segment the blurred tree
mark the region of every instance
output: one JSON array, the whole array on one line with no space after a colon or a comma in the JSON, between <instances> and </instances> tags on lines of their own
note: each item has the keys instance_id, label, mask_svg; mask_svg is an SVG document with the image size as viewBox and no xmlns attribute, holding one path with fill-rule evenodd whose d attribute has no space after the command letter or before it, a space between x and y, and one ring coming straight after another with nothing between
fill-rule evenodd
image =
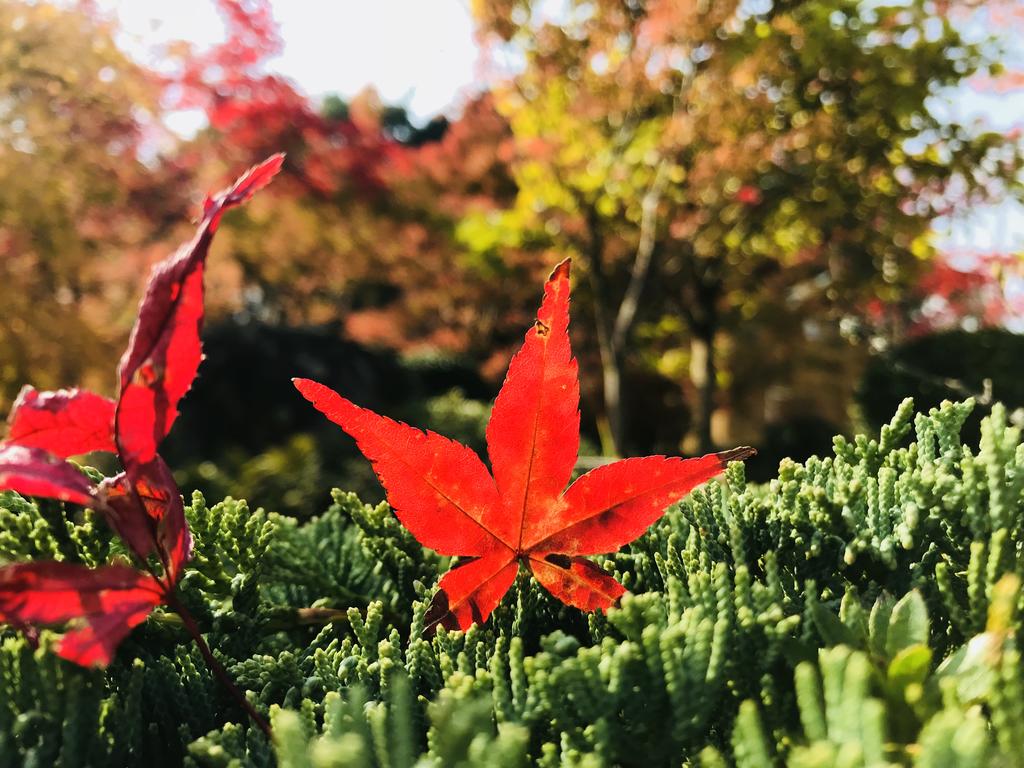
<instances>
[{"instance_id":1,"label":"blurred tree","mask_svg":"<svg viewBox=\"0 0 1024 768\"><path fill-rule=\"evenodd\" d=\"M580 255L600 346L608 429L606 447L621 452L626 423L620 396L622 374L640 320L690 343L690 355L674 357L680 376L688 366L696 391L694 447L710 448L719 384L728 378L718 356L726 351L725 336L756 325L758 343L733 353L756 359L765 346L788 345L801 316L836 319L874 297L895 300L934 253L930 223L939 212L1004 193L1020 167L1020 153L1004 136L941 122L927 107L939 90L989 69L986 47L969 43L925 0L890 6L844 0L739 3L662 0L571 0L552 17L549 4L529 0L477 0L473 5L483 33L512 60L523 62L497 100L516 137L518 198L502 220L503 241L471 224L462 230L467 243L481 251L523 242L523 233Z\"/></svg>"},{"instance_id":2,"label":"blurred tree","mask_svg":"<svg viewBox=\"0 0 1024 768\"><path fill-rule=\"evenodd\" d=\"M1007 93L1024 89L1024 55L1020 43L1024 28L1024 6L1017 0L937 0L936 5L940 12L962 26L974 25L993 32L994 42L1000 45L1002 60L995 70L974 78L971 84L980 90Z\"/></svg>"},{"instance_id":3,"label":"blurred tree","mask_svg":"<svg viewBox=\"0 0 1024 768\"><path fill-rule=\"evenodd\" d=\"M221 308L265 321L295 325L341 321L346 334L357 341L405 350L426 347L468 354L484 360L498 348L512 347L520 327L529 323L523 289L535 281L542 258L528 254L492 263L460 257L465 248L455 238L456 225L467 210L482 211L513 203L516 190L504 159L510 138L506 124L485 96L466 105L460 118L442 130L440 121L418 128L407 126L367 91L339 110L340 102L331 103L329 116L316 113L309 101L296 97L294 119L263 120L264 108L277 116L288 113L284 106L238 104L233 120L199 135L187 149L201 160L201 172L217 177L276 146L287 147L286 175L263 201L235 217L222 234L221 247L231 258L211 266L210 281L218 283Z\"/></svg>"},{"instance_id":4,"label":"blurred tree","mask_svg":"<svg viewBox=\"0 0 1024 768\"><path fill-rule=\"evenodd\" d=\"M175 166L147 167L138 159L147 139L153 138L156 88L150 75L125 57L114 43L112 26L91 13L44 2L0 2L0 228L0 350L0 410L5 410L19 387L28 381L45 388L80 382L107 392L113 387L113 366L129 326L150 239L173 217L181 217L185 206Z\"/></svg>"},{"instance_id":5,"label":"blurred tree","mask_svg":"<svg viewBox=\"0 0 1024 768\"><path fill-rule=\"evenodd\" d=\"M229 223L219 241L231 259L210 263L214 305L264 322L297 325L340 321L344 332L355 341L400 349L432 348L467 354L485 362L498 346L501 358L529 321L522 287L535 285L540 258L532 254L491 263L461 258L455 228L467 211L485 211L511 205L517 192L507 165L511 154L511 132L486 95L467 103L453 124L442 117L417 127L402 107L384 105L369 89L347 102L333 95L318 105L287 80L265 72L266 59L279 50L280 42L267 0L215 0L225 20L226 39L204 51L182 43L168 49L179 62L167 82L165 102L174 107L203 108L210 125L181 151L212 184L231 169L273 151L287 151L285 174L261 200ZM503 370L506 359L499 359L491 367ZM516 275L525 279L499 281Z\"/></svg>"},{"instance_id":6,"label":"blurred tree","mask_svg":"<svg viewBox=\"0 0 1024 768\"><path fill-rule=\"evenodd\" d=\"M942 254L930 263L916 284L904 294L899 302L887 304L874 299L864 307L865 330L873 335L872 345L883 350L908 339L931 333L959 329L973 332L985 328L1021 327L1024 316L1024 258L1018 254L950 252Z\"/></svg>"}]
</instances>

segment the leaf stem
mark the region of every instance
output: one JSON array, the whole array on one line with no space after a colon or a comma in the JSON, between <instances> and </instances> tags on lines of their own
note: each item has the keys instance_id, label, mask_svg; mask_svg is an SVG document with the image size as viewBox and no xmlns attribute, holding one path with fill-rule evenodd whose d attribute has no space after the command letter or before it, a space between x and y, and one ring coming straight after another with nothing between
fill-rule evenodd
<instances>
[{"instance_id":1,"label":"leaf stem","mask_svg":"<svg viewBox=\"0 0 1024 768\"><path fill-rule=\"evenodd\" d=\"M199 650L207 665L220 682L245 711L256 725L261 729L269 740L272 736L270 725L245 696L232 680L224 667L214 656L210 648L203 637L194 619L191 614L180 600L176 591L169 591L166 597L166 605L176 612L181 618L186 628Z\"/></svg>"}]
</instances>

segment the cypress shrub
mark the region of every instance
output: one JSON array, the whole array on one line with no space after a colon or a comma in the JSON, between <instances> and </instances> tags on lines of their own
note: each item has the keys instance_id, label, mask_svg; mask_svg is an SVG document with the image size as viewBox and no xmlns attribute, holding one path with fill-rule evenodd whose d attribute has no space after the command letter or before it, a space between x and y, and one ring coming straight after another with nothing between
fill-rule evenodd
<instances>
[{"instance_id":1,"label":"cypress shrub","mask_svg":"<svg viewBox=\"0 0 1024 768\"><path fill-rule=\"evenodd\" d=\"M959 434L973 403L947 403L917 415L906 400L877 437L835 438L832 456L780 463L777 477L762 485L747 483L739 463L677 505L640 540L602 561L632 592L610 613L585 615L558 603L530 580L521 580L485 626L423 638L423 615L435 582L449 563L417 545L384 504L369 505L339 490L325 513L306 520L261 511L230 498L212 506L196 493L187 512L197 549L180 588L212 647L255 706L269 716L276 736L269 743L218 686L172 614L158 612L132 633L107 671L76 668L47 652L53 636L43 631L37 647L9 628L0 634L0 767L162 765L322 768L329 766L796 766L1015 766L1024 762L1024 671L1020 658L1024 528L1024 444L999 405L980 422L980 438L965 445ZM124 554L92 512L0 494L0 562L40 558L97 564Z\"/></svg>"}]
</instances>

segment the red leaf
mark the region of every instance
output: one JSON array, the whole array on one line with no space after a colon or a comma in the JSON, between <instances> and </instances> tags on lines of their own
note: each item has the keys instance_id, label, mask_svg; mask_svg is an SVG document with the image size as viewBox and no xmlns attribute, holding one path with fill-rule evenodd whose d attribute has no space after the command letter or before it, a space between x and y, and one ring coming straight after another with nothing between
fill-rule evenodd
<instances>
[{"instance_id":1,"label":"red leaf","mask_svg":"<svg viewBox=\"0 0 1024 768\"><path fill-rule=\"evenodd\" d=\"M87 477L71 464L55 457L40 448L10 444L0 444L0 490L13 490L23 495L52 498L89 507L94 501L94 487Z\"/></svg>"},{"instance_id":2,"label":"red leaf","mask_svg":"<svg viewBox=\"0 0 1024 768\"><path fill-rule=\"evenodd\" d=\"M143 559L156 549L161 554L171 583L175 582L181 567L191 557L192 539L186 523L182 499L169 468L158 455L153 461L142 465L132 463L127 471L104 481L100 488L106 499L106 514L109 524L137 555Z\"/></svg>"},{"instance_id":3,"label":"red leaf","mask_svg":"<svg viewBox=\"0 0 1024 768\"><path fill-rule=\"evenodd\" d=\"M155 266L139 309L138 317L119 367L120 392L115 415L115 435L122 461L144 464L153 460L159 443L169 431L178 413L178 403L191 386L202 358L200 334L204 314L203 297L203 272L206 255L223 211L244 202L270 181L280 168L283 156L276 155L247 172L231 187L205 203L203 219L193 240L179 249L175 254Z\"/></svg>"},{"instance_id":4,"label":"red leaf","mask_svg":"<svg viewBox=\"0 0 1024 768\"><path fill-rule=\"evenodd\" d=\"M247 200L279 171L283 158L280 154L249 170L231 187L205 203L203 219L193 240L154 268L130 341L119 366L120 392L117 403L77 390L40 394L30 387L22 391L11 418L11 438L23 444L0 445L0 487L85 504L93 504L137 556L144 559L156 550L164 565L163 578L118 565L94 569L50 561L0 567L0 620L32 633L38 624L69 623L58 649L59 655L83 665L108 664L120 640L172 592L183 564L191 557L192 542L179 492L168 467L155 452L176 418L178 403L190 387L202 358L200 336L203 314L203 264L222 212ZM98 490L76 469L46 451L67 455L100 449L117 450L126 472L105 480Z\"/></svg>"},{"instance_id":5,"label":"red leaf","mask_svg":"<svg viewBox=\"0 0 1024 768\"><path fill-rule=\"evenodd\" d=\"M252 198L255 193L269 184L281 169L285 156L283 152L271 156L258 165L251 168L240 176L232 186L213 198L207 197L204 201L203 209L204 217L211 217L211 226L214 230L219 224L220 217L224 211L232 207L240 205Z\"/></svg>"},{"instance_id":6,"label":"red leaf","mask_svg":"<svg viewBox=\"0 0 1024 768\"><path fill-rule=\"evenodd\" d=\"M709 454L699 458L686 459L657 456L628 459L594 469L576 480L562 496L559 514L552 514L532 530L524 546L535 551L560 553L570 555L588 555L613 551L638 537L661 516L665 508L682 497L695 487L719 474L730 460L746 458L753 454L752 449L739 449L721 454Z\"/></svg>"},{"instance_id":7,"label":"red leaf","mask_svg":"<svg viewBox=\"0 0 1024 768\"><path fill-rule=\"evenodd\" d=\"M439 625L450 629L467 628L475 622L483 624L513 583L519 567L512 551L505 549L486 556L465 561L455 566L442 577L439 587L424 617L426 634L432 633Z\"/></svg>"},{"instance_id":8,"label":"red leaf","mask_svg":"<svg viewBox=\"0 0 1024 768\"><path fill-rule=\"evenodd\" d=\"M167 558L166 564L171 582L175 582L181 566L190 559L192 552L192 538L186 522L182 497L167 464L159 457L145 465L129 465L126 473L149 516L156 523L156 537L160 550Z\"/></svg>"},{"instance_id":9,"label":"red leaf","mask_svg":"<svg viewBox=\"0 0 1024 768\"><path fill-rule=\"evenodd\" d=\"M489 455L496 483L505 508L503 533L517 550L523 546L522 535L543 521L550 512L550 503L568 484L577 458L579 443L579 389L577 364L571 353L568 335L569 277L570 263L567 259L558 265L547 282L543 302L534 325L527 333L524 345L512 360L504 383L495 403L486 434Z\"/></svg>"},{"instance_id":10,"label":"red leaf","mask_svg":"<svg viewBox=\"0 0 1024 768\"><path fill-rule=\"evenodd\" d=\"M71 628L64 636L57 650L58 654L71 661L84 665L105 665L110 662L117 646L130 629L142 621L163 598L163 588L148 574L124 566L106 566L94 569L81 565L57 562L30 562L0 567L0 620L17 625L49 625L70 622Z\"/></svg>"},{"instance_id":11,"label":"red leaf","mask_svg":"<svg viewBox=\"0 0 1024 768\"><path fill-rule=\"evenodd\" d=\"M103 480L99 487L99 492L106 501L100 511L109 526L140 559L145 559L156 550L156 525L139 499L134 493L125 473L123 472L115 476Z\"/></svg>"},{"instance_id":12,"label":"red leaf","mask_svg":"<svg viewBox=\"0 0 1024 768\"><path fill-rule=\"evenodd\" d=\"M112 400L88 391L77 389L40 392L26 385L20 392L9 417L8 442L40 448L64 458L96 451L115 451L113 432L115 404Z\"/></svg>"},{"instance_id":13,"label":"red leaf","mask_svg":"<svg viewBox=\"0 0 1024 768\"><path fill-rule=\"evenodd\" d=\"M318 409L355 439L358 447L371 462L399 519L422 544L446 555L480 556L494 548L498 538L489 526L498 515L500 503L495 484L480 459L470 448L432 432L424 432L358 407L323 385L306 379L294 379L295 387Z\"/></svg>"},{"instance_id":14,"label":"red leaf","mask_svg":"<svg viewBox=\"0 0 1024 768\"><path fill-rule=\"evenodd\" d=\"M117 647L133 628L144 621L159 603L158 597L155 603L152 597L141 591L135 597L125 592L124 603L110 613L88 617L79 622L80 627L66 632L56 648L56 653L64 659L80 665L106 667L112 660Z\"/></svg>"},{"instance_id":15,"label":"red leaf","mask_svg":"<svg viewBox=\"0 0 1024 768\"><path fill-rule=\"evenodd\" d=\"M354 438L382 482L398 518L421 543L444 554L474 557L450 570L441 580L426 616L427 631L437 626L466 628L486 620L514 580L520 563L527 563L537 580L563 602L587 610L608 609L626 591L614 578L580 556L613 551L638 537L663 514L666 507L723 470L728 461L747 458L755 452L748 447L688 460L658 456L621 461L593 470L566 490L577 456L579 442L578 373L568 338L569 264L563 261L550 276L537 320L513 361L495 405L487 431L488 450L495 479L492 483L479 459L466 448L433 433L425 433L357 407L324 386L308 380L295 379L296 388L320 410Z\"/></svg>"},{"instance_id":16,"label":"red leaf","mask_svg":"<svg viewBox=\"0 0 1024 768\"><path fill-rule=\"evenodd\" d=\"M615 605L619 599L626 591L613 577L588 560L579 557L551 554L544 558L531 556L529 560L530 570L542 585L563 602L586 611L605 610Z\"/></svg>"}]
</instances>

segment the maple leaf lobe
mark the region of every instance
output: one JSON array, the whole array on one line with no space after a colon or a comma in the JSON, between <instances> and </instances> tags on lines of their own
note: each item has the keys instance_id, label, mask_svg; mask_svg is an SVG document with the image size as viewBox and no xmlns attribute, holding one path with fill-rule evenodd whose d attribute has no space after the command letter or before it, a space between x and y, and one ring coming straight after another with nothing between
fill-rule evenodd
<instances>
[{"instance_id":1,"label":"maple leaf lobe","mask_svg":"<svg viewBox=\"0 0 1024 768\"><path fill-rule=\"evenodd\" d=\"M493 550L508 547L491 531L488 516L501 506L494 482L480 459L471 449L433 432L420 430L360 408L326 386L307 379L293 379L294 385L307 400L354 439L358 448L371 463L399 520L421 544L446 555L483 555Z\"/></svg>"},{"instance_id":2,"label":"maple leaf lobe","mask_svg":"<svg viewBox=\"0 0 1024 768\"><path fill-rule=\"evenodd\" d=\"M473 560L450 570L443 575L425 616L425 634L431 635L439 625L451 629L466 629L475 622L483 624L514 582L519 569L519 562L510 551L493 553Z\"/></svg>"},{"instance_id":3,"label":"maple leaf lobe","mask_svg":"<svg viewBox=\"0 0 1024 768\"><path fill-rule=\"evenodd\" d=\"M41 393L29 384L21 389L8 417L9 425L7 441L21 445L40 448L62 458L97 451L114 451L113 429L114 401L88 391L76 388Z\"/></svg>"},{"instance_id":4,"label":"maple leaf lobe","mask_svg":"<svg viewBox=\"0 0 1024 768\"><path fill-rule=\"evenodd\" d=\"M582 557L571 558L559 555L552 559L550 555L542 560L530 557L529 566L534 576L546 589L565 603L585 611L606 610L617 605L626 589L608 573L594 563Z\"/></svg>"},{"instance_id":5,"label":"maple leaf lobe","mask_svg":"<svg viewBox=\"0 0 1024 768\"><path fill-rule=\"evenodd\" d=\"M0 617L8 617L29 625L43 625L72 622L56 649L59 656L84 666L106 666L111 660L118 644L131 629L146 618L163 597L162 588L151 575L126 566L113 565L96 568L62 562L38 561L8 565L0 570Z\"/></svg>"},{"instance_id":6,"label":"maple leaf lobe","mask_svg":"<svg viewBox=\"0 0 1024 768\"><path fill-rule=\"evenodd\" d=\"M203 276L207 254L223 212L247 201L257 191L270 182L280 169L284 155L275 155L244 173L232 186L206 201L202 220L193 239L179 248L173 255L155 265L138 311L138 316L119 366L120 391L115 417L115 430L118 448L123 457L146 463L153 459L159 442L168 434L178 414L178 404L191 387L202 359L200 333L204 317Z\"/></svg>"},{"instance_id":7,"label":"maple leaf lobe","mask_svg":"<svg viewBox=\"0 0 1024 768\"><path fill-rule=\"evenodd\" d=\"M94 499L94 487L87 477L73 465L40 448L15 444L0 444L0 489L12 490L26 496L40 496L85 506L91 505Z\"/></svg>"},{"instance_id":8,"label":"maple leaf lobe","mask_svg":"<svg viewBox=\"0 0 1024 768\"><path fill-rule=\"evenodd\" d=\"M569 344L570 264L568 258L555 267L544 286L542 302L533 325L526 333L523 344L513 357L504 381L496 399L486 431L487 449L496 485L502 498L503 513L495 523L502 539L520 553L524 548L524 535L559 506L558 497L570 480L578 457L579 441L579 389L578 366Z\"/></svg>"}]
</instances>

